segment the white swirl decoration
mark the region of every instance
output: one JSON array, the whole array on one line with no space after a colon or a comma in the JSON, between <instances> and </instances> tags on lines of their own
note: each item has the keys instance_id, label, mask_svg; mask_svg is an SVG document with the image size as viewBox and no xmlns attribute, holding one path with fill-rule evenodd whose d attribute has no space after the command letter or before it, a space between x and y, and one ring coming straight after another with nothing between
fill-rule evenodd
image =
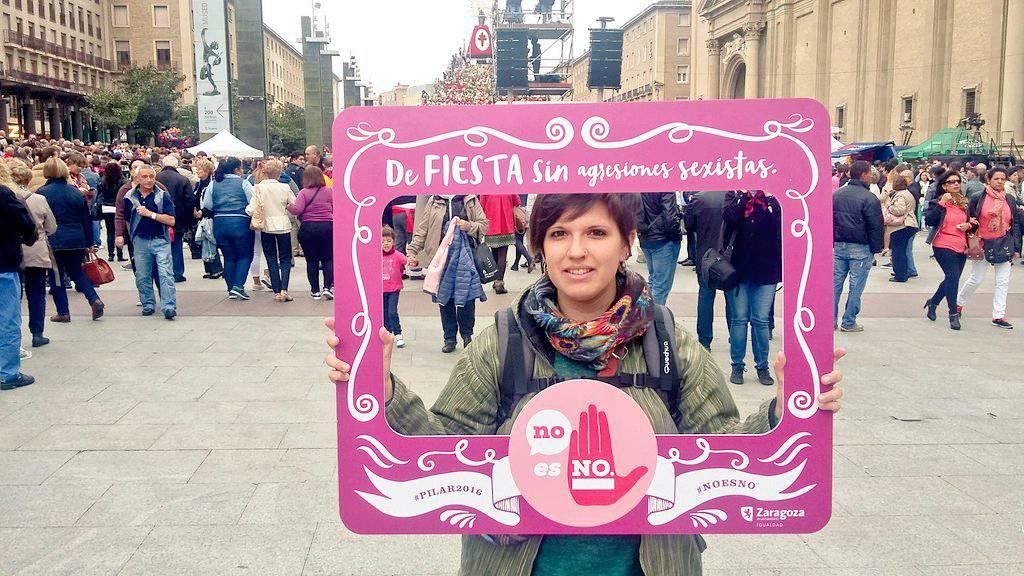
<instances>
[{"instance_id":1,"label":"white swirl decoration","mask_svg":"<svg viewBox=\"0 0 1024 576\"><path fill-rule=\"evenodd\" d=\"M728 449L716 450L711 448L710 444L706 438L697 438L696 443L697 447L701 449L701 453L696 457L692 459L682 459L678 448L671 448L668 452L668 461L684 465L696 465L705 462L713 454L731 454L737 456L730 463L733 469L742 470L746 468L749 464L749 457L742 451Z\"/></svg>"},{"instance_id":2,"label":"white swirl decoration","mask_svg":"<svg viewBox=\"0 0 1024 576\"><path fill-rule=\"evenodd\" d=\"M800 389L790 396L787 405L788 411L799 418L807 419L818 411L817 399L821 392L821 383L816 361L810 351L805 335L815 328L815 317L812 310L805 305L806 290L811 267L813 248L807 199L817 186L820 178L818 165L812 152L804 142L793 134L806 134L814 128L814 120L795 113L786 121L769 120L763 124L763 134L742 134L711 127L672 122L649 130L631 138L620 140L608 140L612 130L607 120L598 116L589 117L583 124L580 136L589 147L604 150L628 148L666 133L669 143L678 144L689 142L695 133L700 133L737 141L755 143L783 139L795 144L807 161L811 176L808 188L802 192L792 189L784 190L787 197L799 203L802 212L793 222L789 230L794 238L804 238L806 247L796 301L796 310L793 316L794 334L809 368L809 374L813 384L813 393Z\"/></svg>"},{"instance_id":3,"label":"white swirl decoration","mask_svg":"<svg viewBox=\"0 0 1024 576\"><path fill-rule=\"evenodd\" d=\"M792 436L783 443L774 454L764 459L758 459L759 462L766 463L773 463L774 465L782 467L787 466L805 449L810 448L810 444L804 442L794 446L798 442L803 439L812 435L808 432L800 432Z\"/></svg>"},{"instance_id":4,"label":"white swirl decoration","mask_svg":"<svg viewBox=\"0 0 1024 576\"><path fill-rule=\"evenodd\" d=\"M725 521L728 517L726 513L719 509L707 509L693 512L690 513L690 517L693 524L694 528L706 528L721 521Z\"/></svg>"},{"instance_id":5,"label":"white swirl decoration","mask_svg":"<svg viewBox=\"0 0 1024 576\"><path fill-rule=\"evenodd\" d=\"M392 468L393 466L407 464L409 460L402 460L393 455L386 446L374 437L367 435L361 435L356 438L367 443L368 445L359 446L357 450L366 454L379 466L386 469Z\"/></svg>"},{"instance_id":6,"label":"white swirl decoration","mask_svg":"<svg viewBox=\"0 0 1024 576\"><path fill-rule=\"evenodd\" d=\"M448 522L453 526L457 526L461 529L470 528L474 526L477 515L474 513L464 510L455 510L443 511L439 518L444 522Z\"/></svg>"},{"instance_id":7,"label":"white swirl decoration","mask_svg":"<svg viewBox=\"0 0 1024 576\"><path fill-rule=\"evenodd\" d=\"M344 133L350 141L365 143L349 159L345 167L342 183L345 195L355 207L353 218L353 235L350 249L353 266L353 274L361 310L353 316L349 329L359 343L351 368L350 384L347 388L347 403L350 414L359 422L368 422L378 415L380 408L379 400L372 394L365 392L356 396L360 367L371 340L376 334L370 321L368 301L366 290L362 277L358 251L359 245L367 245L373 237L373 223L363 223L361 219L363 208L373 206L377 199L371 190L363 199L356 199L352 187L352 174L359 159L369 150L377 146L401 150L418 148L453 139L461 138L470 147L481 147L489 143L492 137L515 146L532 150L551 151L565 148L574 140L575 132L572 122L562 117L556 117L547 122L545 129L546 141L529 141L489 127L479 126L448 132L422 139L406 142L397 142L397 131L391 128L374 129L368 122L362 122L348 128Z\"/></svg>"},{"instance_id":8,"label":"white swirl decoration","mask_svg":"<svg viewBox=\"0 0 1024 576\"><path fill-rule=\"evenodd\" d=\"M418 467L424 471L432 471L435 467L434 457L441 456L454 456L461 463L468 466L482 466L488 464L493 464L497 462L495 449L487 449L484 453L483 460L474 460L464 455L465 450L469 447L469 439L463 438L458 441L453 450L449 451L429 451L422 454L417 461Z\"/></svg>"}]
</instances>

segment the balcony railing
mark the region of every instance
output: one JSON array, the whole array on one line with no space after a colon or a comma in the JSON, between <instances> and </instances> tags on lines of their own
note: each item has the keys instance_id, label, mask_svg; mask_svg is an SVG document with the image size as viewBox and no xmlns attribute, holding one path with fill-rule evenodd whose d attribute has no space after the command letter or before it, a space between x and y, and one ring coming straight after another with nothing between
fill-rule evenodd
<instances>
[{"instance_id":1,"label":"balcony railing","mask_svg":"<svg viewBox=\"0 0 1024 576\"><path fill-rule=\"evenodd\" d=\"M93 92L96 88L83 84L37 74L26 71L9 69L2 63L0 63L0 77L7 80L18 81L43 87L65 91L78 94L88 94Z\"/></svg>"},{"instance_id":2,"label":"balcony railing","mask_svg":"<svg viewBox=\"0 0 1024 576\"><path fill-rule=\"evenodd\" d=\"M113 66L110 60L91 55L76 49L66 47L13 30L5 30L3 34L5 42L14 45L44 52L48 54L106 70L113 70Z\"/></svg>"}]
</instances>

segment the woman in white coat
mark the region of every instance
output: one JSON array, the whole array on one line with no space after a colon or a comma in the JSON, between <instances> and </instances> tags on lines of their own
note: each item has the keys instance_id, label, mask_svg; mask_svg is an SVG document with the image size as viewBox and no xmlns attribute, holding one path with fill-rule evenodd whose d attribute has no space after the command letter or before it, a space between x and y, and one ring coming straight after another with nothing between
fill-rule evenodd
<instances>
[{"instance_id":1,"label":"woman in white coat","mask_svg":"<svg viewBox=\"0 0 1024 576\"><path fill-rule=\"evenodd\" d=\"M291 224L287 207L295 202L295 196L288 184L278 181L284 165L275 158L263 163L262 170L265 178L256 185L246 212L253 217L253 226L261 232L260 239L276 301L285 302L293 300L288 291L292 263ZM263 214L262 223L259 222L259 211Z\"/></svg>"}]
</instances>

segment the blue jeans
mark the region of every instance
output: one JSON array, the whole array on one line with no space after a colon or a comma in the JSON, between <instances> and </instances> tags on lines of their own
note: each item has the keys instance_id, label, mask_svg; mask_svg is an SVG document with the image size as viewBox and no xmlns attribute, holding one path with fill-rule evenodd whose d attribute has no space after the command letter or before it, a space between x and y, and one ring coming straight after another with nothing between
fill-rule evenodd
<instances>
[{"instance_id":1,"label":"blue jeans","mask_svg":"<svg viewBox=\"0 0 1024 576\"><path fill-rule=\"evenodd\" d=\"M64 286L64 278L69 278L82 293L90 304L99 299L98 295L93 285L84 272L82 266L85 256L85 249L76 249L72 250L57 250L53 252L56 263L57 273L49 272L51 287L51 294L54 300L58 315L70 315L67 291L68 286Z\"/></svg>"},{"instance_id":2,"label":"blue jeans","mask_svg":"<svg viewBox=\"0 0 1024 576\"><path fill-rule=\"evenodd\" d=\"M96 220L92 220L93 234L93 247L99 248L101 245L101 228L100 221Z\"/></svg>"},{"instance_id":3,"label":"blue jeans","mask_svg":"<svg viewBox=\"0 0 1024 576\"><path fill-rule=\"evenodd\" d=\"M756 370L768 369L769 339L769 321L775 294L776 285L772 284L759 285L748 282L742 282L725 295L730 305L728 324L729 322L731 365L735 367L743 368L747 344L748 324L750 328L753 355Z\"/></svg>"},{"instance_id":4,"label":"blue jeans","mask_svg":"<svg viewBox=\"0 0 1024 576\"><path fill-rule=\"evenodd\" d=\"M394 335L398 335L402 334L402 330L399 316L398 307L401 291L396 291L392 292L383 292L383 301L384 323L386 329Z\"/></svg>"},{"instance_id":5,"label":"blue jeans","mask_svg":"<svg viewBox=\"0 0 1024 576\"><path fill-rule=\"evenodd\" d=\"M18 272L2 272L0 276L0 381L5 381L16 378L20 371L21 323L21 281Z\"/></svg>"},{"instance_id":6,"label":"blue jeans","mask_svg":"<svg viewBox=\"0 0 1024 576\"><path fill-rule=\"evenodd\" d=\"M244 288L254 253L255 235L250 228L250 218L235 216L214 217L214 235L224 258L224 268L223 277L229 291L235 288Z\"/></svg>"},{"instance_id":7,"label":"blue jeans","mask_svg":"<svg viewBox=\"0 0 1024 576\"><path fill-rule=\"evenodd\" d=\"M292 250L290 233L274 234L263 232L261 236L261 242L274 294L289 290L290 276L292 265Z\"/></svg>"},{"instance_id":8,"label":"blue jeans","mask_svg":"<svg viewBox=\"0 0 1024 576\"><path fill-rule=\"evenodd\" d=\"M849 293L841 325L848 328L854 325L861 306L861 299L873 261L874 256L867 244L836 242L834 246L834 276L833 280L834 298L834 323L839 323L839 301L848 275L850 279Z\"/></svg>"},{"instance_id":9,"label":"blue jeans","mask_svg":"<svg viewBox=\"0 0 1024 576\"><path fill-rule=\"evenodd\" d=\"M142 305L144 311L154 311L156 306L153 283L156 279L160 284L161 311L166 312L176 310L176 293L172 269L172 260L170 244L165 238L157 238L151 239L136 237L133 241L136 265L135 278ZM153 279L154 265L156 270L157 278Z\"/></svg>"},{"instance_id":10,"label":"blue jeans","mask_svg":"<svg viewBox=\"0 0 1024 576\"><path fill-rule=\"evenodd\" d=\"M646 258L649 277L649 283L654 301L658 304L665 305L673 284L681 243L677 241L666 240L643 243L639 244Z\"/></svg>"},{"instance_id":11,"label":"blue jeans","mask_svg":"<svg viewBox=\"0 0 1024 576\"><path fill-rule=\"evenodd\" d=\"M183 245L184 231L179 232L175 230L174 238L171 244L172 266L173 270L174 280L180 280L184 278L184 272L185 268L183 252Z\"/></svg>"},{"instance_id":12,"label":"blue jeans","mask_svg":"<svg viewBox=\"0 0 1024 576\"><path fill-rule=\"evenodd\" d=\"M917 229L911 229L913 230L907 243L906 258L906 263L908 275L910 277L914 277L918 276L918 273L914 259L913 248L914 240L919 230Z\"/></svg>"}]
</instances>

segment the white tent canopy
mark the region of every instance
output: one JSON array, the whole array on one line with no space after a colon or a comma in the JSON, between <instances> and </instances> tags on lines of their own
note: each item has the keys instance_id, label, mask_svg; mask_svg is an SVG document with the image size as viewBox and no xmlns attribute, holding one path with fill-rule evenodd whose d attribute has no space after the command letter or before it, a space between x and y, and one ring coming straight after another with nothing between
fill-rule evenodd
<instances>
[{"instance_id":1,"label":"white tent canopy","mask_svg":"<svg viewBox=\"0 0 1024 576\"><path fill-rule=\"evenodd\" d=\"M248 145L243 142L226 130L223 130L205 142L196 146L186 149L194 155L200 152L204 152L209 155L221 158L232 156L242 159L263 158L265 153Z\"/></svg>"},{"instance_id":2,"label":"white tent canopy","mask_svg":"<svg viewBox=\"0 0 1024 576\"><path fill-rule=\"evenodd\" d=\"M831 151L834 151L833 152L838 149L843 147L844 145L841 141L837 140L834 136L831 139Z\"/></svg>"}]
</instances>

